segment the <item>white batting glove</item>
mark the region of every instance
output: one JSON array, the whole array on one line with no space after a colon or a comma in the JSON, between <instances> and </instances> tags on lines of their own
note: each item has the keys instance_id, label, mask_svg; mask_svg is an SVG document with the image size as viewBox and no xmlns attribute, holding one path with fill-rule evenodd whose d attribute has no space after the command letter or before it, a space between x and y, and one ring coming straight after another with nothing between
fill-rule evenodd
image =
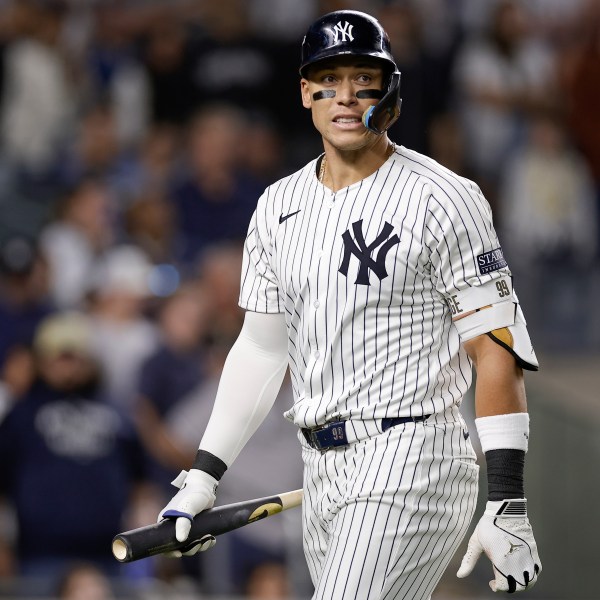
<instances>
[{"instance_id":1,"label":"white batting glove","mask_svg":"<svg viewBox=\"0 0 600 600\"><path fill-rule=\"evenodd\" d=\"M495 579L489 582L493 591L505 591L511 593L524 590L533 586L537 580L542 568L531 526L527 518L526 499L514 499L501 501L488 501L483 515L470 539L467 550L457 574L462 579L471 573L483 551L492 563Z\"/></svg>"},{"instance_id":2,"label":"white batting glove","mask_svg":"<svg viewBox=\"0 0 600 600\"><path fill-rule=\"evenodd\" d=\"M214 477L202 471L191 468L189 472L182 471L172 483L176 487L181 488L159 515L158 521L166 519L175 519L176 539L180 542L185 541L189 534L193 518L199 513L213 507L216 497L218 482ZM180 552L170 553L174 556L189 555L212 548L216 539L212 536L205 536L198 544L182 553Z\"/></svg>"}]
</instances>

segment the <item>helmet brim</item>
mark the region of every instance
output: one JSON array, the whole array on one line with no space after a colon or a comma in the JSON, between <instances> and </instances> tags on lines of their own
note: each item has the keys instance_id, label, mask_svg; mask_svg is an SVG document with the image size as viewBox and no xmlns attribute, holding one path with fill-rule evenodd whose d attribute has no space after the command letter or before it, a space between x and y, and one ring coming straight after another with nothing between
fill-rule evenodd
<instances>
[{"instance_id":1,"label":"helmet brim","mask_svg":"<svg viewBox=\"0 0 600 600\"><path fill-rule=\"evenodd\" d=\"M371 58L381 61L386 71L392 72L397 70L395 62L391 60L383 53L373 52L372 50L362 49L343 50L335 49L328 49L316 55L315 55L308 61L301 65L299 71L301 77L306 78L309 69L318 65L327 60L333 60L337 58L351 56Z\"/></svg>"}]
</instances>

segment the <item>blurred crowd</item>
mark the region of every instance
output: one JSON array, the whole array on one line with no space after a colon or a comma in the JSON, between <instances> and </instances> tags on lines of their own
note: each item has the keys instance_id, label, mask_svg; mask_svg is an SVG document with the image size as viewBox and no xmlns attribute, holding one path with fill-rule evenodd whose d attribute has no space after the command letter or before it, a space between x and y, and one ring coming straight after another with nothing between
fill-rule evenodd
<instances>
[{"instance_id":1,"label":"blurred crowd","mask_svg":"<svg viewBox=\"0 0 600 600\"><path fill-rule=\"evenodd\" d=\"M180 587L193 593L245 595L252 598L309 597L310 591L299 542L299 514L282 515L223 537L208 555L176 561L158 557L122 566L110 556L110 542L116 532L151 523L174 490L168 483L191 462L210 412L223 361L241 326L243 315L237 304L242 243L252 211L264 187L316 157L322 146L300 101L297 69L302 32L319 14L343 8L362 9L378 17L388 32L402 77L402 116L389 133L393 141L424 153L481 186L490 204L538 352L587 352L600 350L600 324L595 307L600 289L600 0L422 0L418 1L235 0L0 0L0 594L43 594L72 599L136 598L159 585ZM301 488L301 467L294 428L280 416L292 399L286 382L275 409L220 485L220 504Z\"/></svg>"}]
</instances>

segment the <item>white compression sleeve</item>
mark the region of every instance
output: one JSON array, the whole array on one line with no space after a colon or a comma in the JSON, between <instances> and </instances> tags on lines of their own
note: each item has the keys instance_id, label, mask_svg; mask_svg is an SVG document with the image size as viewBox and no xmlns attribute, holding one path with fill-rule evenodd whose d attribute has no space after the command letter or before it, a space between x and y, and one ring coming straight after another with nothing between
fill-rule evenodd
<instances>
[{"instance_id":1,"label":"white compression sleeve","mask_svg":"<svg viewBox=\"0 0 600 600\"><path fill-rule=\"evenodd\" d=\"M287 333L284 315L247 312L240 335L231 349L224 366L210 419L200 444L199 448L213 454L230 466L246 443L262 422L272 407L279 391L288 364Z\"/></svg>"}]
</instances>

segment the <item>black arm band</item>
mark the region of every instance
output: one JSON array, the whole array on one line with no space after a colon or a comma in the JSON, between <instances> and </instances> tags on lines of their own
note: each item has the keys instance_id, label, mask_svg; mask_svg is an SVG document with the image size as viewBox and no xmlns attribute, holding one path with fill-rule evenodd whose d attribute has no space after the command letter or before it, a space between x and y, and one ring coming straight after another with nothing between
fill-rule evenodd
<instances>
[{"instance_id":1,"label":"black arm band","mask_svg":"<svg viewBox=\"0 0 600 600\"><path fill-rule=\"evenodd\" d=\"M203 471L215 478L218 482L220 480L227 469L227 465L219 458L209 452L199 449L196 455L192 468Z\"/></svg>"},{"instance_id":2,"label":"black arm band","mask_svg":"<svg viewBox=\"0 0 600 600\"><path fill-rule=\"evenodd\" d=\"M521 450L511 449L498 449L496 450L490 450L485 453L487 465L488 491L488 500L493 501L515 498L524 498L524 474L525 452Z\"/></svg>"}]
</instances>

